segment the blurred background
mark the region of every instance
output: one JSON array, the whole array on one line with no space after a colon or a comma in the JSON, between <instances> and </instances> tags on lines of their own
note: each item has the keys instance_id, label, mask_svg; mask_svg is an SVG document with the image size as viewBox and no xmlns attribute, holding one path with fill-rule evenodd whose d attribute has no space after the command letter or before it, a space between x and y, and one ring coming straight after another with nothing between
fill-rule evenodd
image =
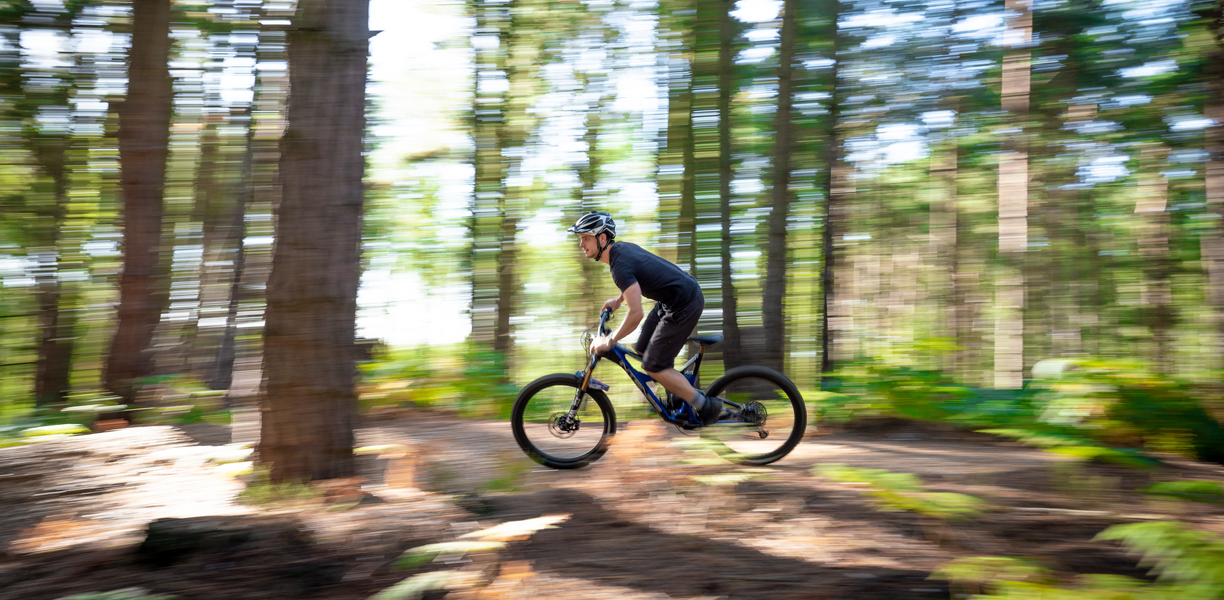
<instances>
[{"instance_id":1,"label":"blurred background","mask_svg":"<svg viewBox=\"0 0 1224 600\"><path fill-rule=\"evenodd\" d=\"M1037 374L1092 363L1100 372L1151 377L1212 405L1219 392L1224 356L1224 51L1219 3L1184 0L1019 1L654 0L371 0L364 203L357 323L362 406L422 404L479 416L504 415L516 389L540 374L583 368L579 334L616 291L605 266L585 260L564 229L586 210L608 210L618 222L618 239L637 243L695 274L707 297L700 332L727 335L704 379L736 364L765 364L787 372L813 400L847 391L850 382L899 378L938 390L1021 390ZM284 175L278 169L289 94L286 42L296 4L256 0L168 3L169 92L161 95L130 91L143 27L127 1L16 0L0 4L0 425L6 431L65 419L63 409L141 402L143 389L197 400L180 419L226 419L223 394L239 383L258 389L265 302ZM158 224L148 273L149 336L114 367L125 234L121 171L148 156L124 155L120 112L126 98L169 102L163 188L143 222ZM123 386L106 381L134 363Z\"/></svg>"}]
</instances>

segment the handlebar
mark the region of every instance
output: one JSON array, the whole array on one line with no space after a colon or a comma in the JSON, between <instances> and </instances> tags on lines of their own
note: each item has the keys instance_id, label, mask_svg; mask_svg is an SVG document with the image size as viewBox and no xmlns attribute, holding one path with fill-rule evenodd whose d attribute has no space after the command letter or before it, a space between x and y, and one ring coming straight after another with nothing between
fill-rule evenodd
<instances>
[{"instance_id":1,"label":"handlebar","mask_svg":"<svg viewBox=\"0 0 1224 600\"><path fill-rule=\"evenodd\" d=\"M608 308L604 308L601 312L600 316L599 329L600 335L606 335L611 332L606 326L607 321L611 319L612 315L612 310Z\"/></svg>"}]
</instances>

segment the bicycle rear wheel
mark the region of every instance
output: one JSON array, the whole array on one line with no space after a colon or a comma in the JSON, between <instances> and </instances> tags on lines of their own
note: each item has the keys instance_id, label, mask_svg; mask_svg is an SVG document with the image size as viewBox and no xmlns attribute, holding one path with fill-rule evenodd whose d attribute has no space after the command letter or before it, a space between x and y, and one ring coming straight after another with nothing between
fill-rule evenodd
<instances>
[{"instance_id":1,"label":"bicycle rear wheel","mask_svg":"<svg viewBox=\"0 0 1224 600\"><path fill-rule=\"evenodd\" d=\"M739 464L762 465L777 461L793 450L801 440L806 429L806 408L799 391L788 378L774 370L759 366L745 366L733 369L712 383L705 393L710 396L719 396L730 402L725 406L723 419L717 424L701 428L701 437L711 441L715 450L726 459Z\"/></svg>"},{"instance_id":2,"label":"bicycle rear wheel","mask_svg":"<svg viewBox=\"0 0 1224 600\"><path fill-rule=\"evenodd\" d=\"M590 389L578 410L571 419L568 413L581 382L580 378L572 374L559 373L542 377L529 384L518 394L512 411L511 420L515 440L523 451L536 462L552 468L563 469L580 468L600 458L606 452L608 441L616 432L615 412L607 396L600 390Z\"/></svg>"}]
</instances>

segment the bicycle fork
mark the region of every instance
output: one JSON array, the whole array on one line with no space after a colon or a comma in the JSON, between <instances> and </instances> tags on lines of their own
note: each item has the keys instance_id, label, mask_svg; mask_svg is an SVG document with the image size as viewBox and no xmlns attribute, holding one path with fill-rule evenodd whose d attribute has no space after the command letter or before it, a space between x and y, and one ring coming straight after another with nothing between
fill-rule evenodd
<instances>
[{"instance_id":1,"label":"bicycle fork","mask_svg":"<svg viewBox=\"0 0 1224 600\"><path fill-rule=\"evenodd\" d=\"M577 413L585 409L586 403L589 397L587 390L593 387L597 389L605 391L609 389L607 385L597 381L592 378L593 371L600 358L598 355L594 355L585 372L578 372L574 374L582 378L582 380L576 392L568 413L569 418L576 418Z\"/></svg>"}]
</instances>

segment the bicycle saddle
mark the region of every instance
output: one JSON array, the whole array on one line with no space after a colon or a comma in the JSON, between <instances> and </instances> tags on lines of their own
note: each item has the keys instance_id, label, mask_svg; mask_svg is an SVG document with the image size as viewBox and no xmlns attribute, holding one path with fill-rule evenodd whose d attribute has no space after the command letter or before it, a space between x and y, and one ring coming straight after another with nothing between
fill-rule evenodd
<instances>
[{"instance_id":1,"label":"bicycle saddle","mask_svg":"<svg viewBox=\"0 0 1224 600\"><path fill-rule=\"evenodd\" d=\"M721 342L723 338L723 334L708 334L705 335L689 337L688 341L697 343L703 346L712 346Z\"/></svg>"}]
</instances>

